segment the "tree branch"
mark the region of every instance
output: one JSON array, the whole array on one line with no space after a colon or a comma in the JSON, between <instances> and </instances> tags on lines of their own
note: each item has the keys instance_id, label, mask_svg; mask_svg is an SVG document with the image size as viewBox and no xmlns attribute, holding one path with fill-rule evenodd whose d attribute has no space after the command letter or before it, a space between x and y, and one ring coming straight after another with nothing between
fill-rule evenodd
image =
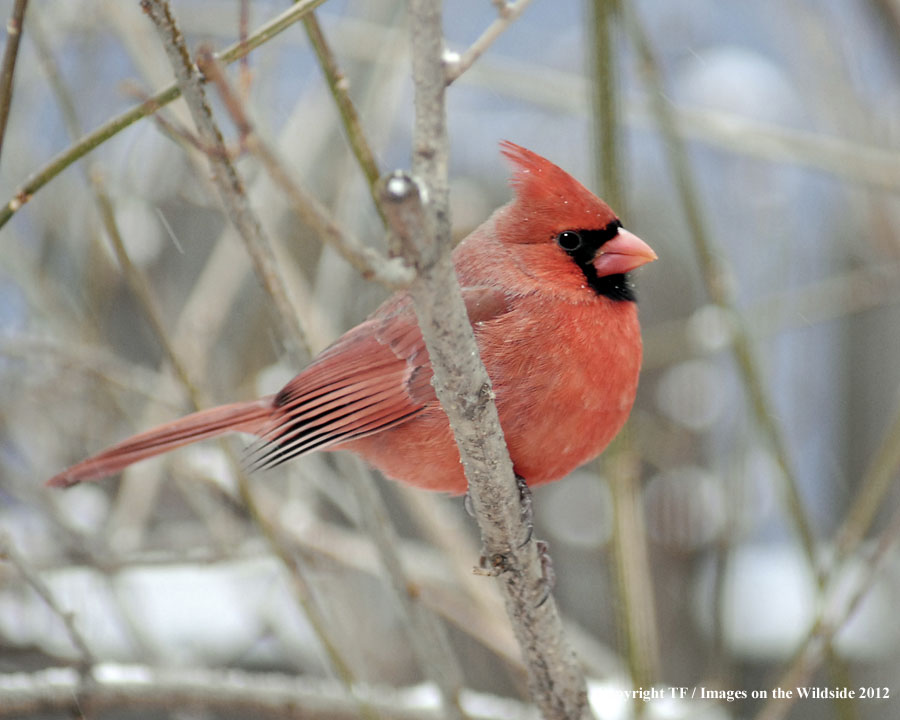
<instances>
[{"instance_id":1,"label":"tree branch","mask_svg":"<svg viewBox=\"0 0 900 720\"><path fill-rule=\"evenodd\" d=\"M546 593L541 560L522 520L520 498L493 397L490 380L481 361L451 259L452 244L448 184L448 147L445 104L446 77L440 0L413 0L410 5L410 29L415 97L415 124L413 134L413 177L398 171L381 184L382 204L394 235L393 249L417 269L417 277L409 289L434 373L433 385L453 431L468 482L470 499L480 528L486 561L500 581L507 609L527 667L531 696L546 718L580 718L586 707L586 684L574 653L568 644L552 596L541 602Z\"/></svg>"},{"instance_id":2,"label":"tree branch","mask_svg":"<svg viewBox=\"0 0 900 720\"><path fill-rule=\"evenodd\" d=\"M258 218L251 208L240 177L225 151L223 137L212 115L202 83L166 0L142 0L141 6L154 23L173 68L180 91L186 102L203 144L220 151L207 154L214 181L227 216L244 242L260 283L270 298L276 310L276 315L282 327L282 338L289 354L299 367L311 356L308 340L291 306L286 286L278 269L276 259Z\"/></svg>"},{"instance_id":3,"label":"tree branch","mask_svg":"<svg viewBox=\"0 0 900 720\"><path fill-rule=\"evenodd\" d=\"M367 140L357 110L348 93L349 82L341 70L314 13L310 13L302 20L308 37L319 62L341 118L350 145L364 174L377 211L381 214L376 187L380 174L374 154Z\"/></svg>"},{"instance_id":4,"label":"tree branch","mask_svg":"<svg viewBox=\"0 0 900 720\"><path fill-rule=\"evenodd\" d=\"M28 0L16 0L13 10L7 25L7 40L2 62L0 66L0 153L2 153L3 142L7 125L8 115L12 99L15 68Z\"/></svg>"},{"instance_id":5,"label":"tree branch","mask_svg":"<svg viewBox=\"0 0 900 720\"><path fill-rule=\"evenodd\" d=\"M251 717L296 718L300 720L356 720L359 716L357 700L334 681L269 673L252 673L235 670L214 670L195 668L158 668L136 665L102 664L93 671L90 684L81 685L79 674L68 668L53 668L33 673L0 674L0 718L16 718L72 710L81 718L82 704L88 704L94 713L138 709L188 707L228 713L244 713ZM371 686L359 690L383 720L441 720L445 717L428 686L397 689ZM501 720L505 718L537 720L528 708L515 701L467 691L466 698L471 720Z\"/></svg>"},{"instance_id":6,"label":"tree branch","mask_svg":"<svg viewBox=\"0 0 900 720\"><path fill-rule=\"evenodd\" d=\"M286 195L295 213L306 223L315 230L316 234L341 254L364 278L376 280L386 287L394 290L407 287L414 275L400 259L384 257L374 249L363 245L355 238L347 234L336 224L322 205L293 179L292 174L279 157L256 132L236 94L230 86L212 52L207 47L201 47L197 54L197 64L207 79L217 87L223 102L238 130L246 148L260 159L272 179Z\"/></svg>"},{"instance_id":7,"label":"tree branch","mask_svg":"<svg viewBox=\"0 0 900 720\"><path fill-rule=\"evenodd\" d=\"M733 339L731 348L755 421L770 447L783 477L783 499L809 564L815 575L820 591L825 580L817 559L814 533L800 493L798 480L784 434L780 428L757 361L751 339L726 278L728 274L726 265L717 252L708 231L684 141L678 131L676 117L665 95L660 69L648 37L633 8L626 15L629 35L637 48L645 81L650 89L652 106L668 155L668 159L678 190L708 296L733 322Z\"/></svg>"},{"instance_id":8,"label":"tree branch","mask_svg":"<svg viewBox=\"0 0 900 720\"><path fill-rule=\"evenodd\" d=\"M528 532L522 521L517 490L495 406L489 378L481 362L449 253L437 254L438 243L422 202L423 190L409 175L397 172L382 184L382 200L388 220L406 257L420 272L410 289L433 369L435 390L450 421L469 483L469 492L481 531L484 551L494 573L500 577L507 608L527 666L532 697L547 718L579 718L586 701L584 681L572 650L568 647L553 599L539 606L544 590L541 566L534 542L524 543Z\"/></svg>"},{"instance_id":9,"label":"tree branch","mask_svg":"<svg viewBox=\"0 0 900 720\"><path fill-rule=\"evenodd\" d=\"M31 175L16 191L11 199L0 208L0 229L25 204L30 201L34 194L73 163L106 141L142 118L152 114L158 109L180 97L180 87L173 83L137 106L118 115L84 136L77 142L54 157L43 167ZM262 26L244 41L240 41L228 47L217 56L221 62L228 64L242 58L292 25L324 2L324 0L301 0Z\"/></svg>"},{"instance_id":10,"label":"tree branch","mask_svg":"<svg viewBox=\"0 0 900 720\"><path fill-rule=\"evenodd\" d=\"M498 17L466 51L461 55L452 59L445 55L445 64L446 84L450 85L471 67L477 60L496 40L524 11L532 0L517 0L513 2L506 2L506 0L498 0L496 4L498 9Z\"/></svg>"},{"instance_id":11,"label":"tree branch","mask_svg":"<svg viewBox=\"0 0 900 720\"><path fill-rule=\"evenodd\" d=\"M481 361L451 259L452 246L448 184L448 145L445 104L446 77L440 0L413 0L410 5L410 29L415 97L415 122L413 137L413 177L398 171L382 182L381 191L384 209L395 236L394 250L405 257L419 274L409 289L434 372L433 385L453 431L468 482L470 499L481 531L484 553L493 574L498 575L510 619L527 667L531 696L546 718L580 718L586 707L586 684L576 658L567 641L552 596L542 603L546 588L535 542L528 542L528 532L522 520L519 494L493 398L490 380Z\"/></svg>"},{"instance_id":12,"label":"tree branch","mask_svg":"<svg viewBox=\"0 0 900 720\"><path fill-rule=\"evenodd\" d=\"M819 610L814 623L805 640L787 668L771 686L789 688L808 685L817 668L829 658L829 646L840 630L845 627L877 581L884 578L884 564L895 555L897 545L900 540L900 508L894 513L869 557L865 560L855 583L848 589L845 577L834 579L829 595L819 605ZM790 698L770 698L756 715L754 720L783 720L799 698L795 692Z\"/></svg>"},{"instance_id":13,"label":"tree branch","mask_svg":"<svg viewBox=\"0 0 900 720\"><path fill-rule=\"evenodd\" d=\"M30 567L25 559L18 551L10 537L4 533L0 533L0 559L4 559L14 566L26 582L61 620L72 643L78 653L80 664L85 668L96 663L96 658L89 647L85 638L75 624L74 615L61 607L50 589L37 572ZM80 677L76 677L75 688L80 688Z\"/></svg>"}]
</instances>

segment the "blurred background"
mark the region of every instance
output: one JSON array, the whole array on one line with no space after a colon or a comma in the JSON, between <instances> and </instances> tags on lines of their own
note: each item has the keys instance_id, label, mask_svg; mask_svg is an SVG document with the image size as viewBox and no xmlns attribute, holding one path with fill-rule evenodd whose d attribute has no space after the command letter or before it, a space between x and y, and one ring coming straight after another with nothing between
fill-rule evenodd
<instances>
[{"instance_id":1,"label":"blurred background","mask_svg":"<svg viewBox=\"0 0 900 720\"><path fill-rule=\"evenodd\" d=\"M549 541L557 576L555 595L589 679L597 717L896 719L900 689L900 560L896 551L900 446L900 236L896 231L900 182L900 4L895 0L623 0L534 0L448 92L453 222L460 238L511 197L497 141L509 138L551 159L612 202L625 224L658 251L659 261L635 273L645 344L645 371L629 428L601 460L535 493L536 535ZM45 669L101 663L184 672L230 669L424 690L437 671L415 653L409 634L421 631L396 595L404 583L448 635L464 687L493 696L527 698L518 656L492 581L470 574L478 558L477 530L460 502L375 480L348 458L315 455L243 481L236 469L247 438L202 444L132 468L121 477L56 493L41 487L50 475L134 432L201 406L273 393L300 369L286 354L280 323L221 207L181 101L122 130L56 176L0 229L0 534L0 716L61 717L60 707L12 706L14 680L42 685ZM171 66L137 1L43 0L29 4L0 166L0 202L80 137L173 82ZM228 69L258 134L348 234L382 249L385 232L304 25L298 22ZM372 312L387 291L366 281L305 224L262 164L245 146L212 88L214 112L279 261L312 353ZM404 2L329 0L316 12L381 173L410 166L412 91ZM172 7L190 48L225 48L285 10L287 2L174 0ZM449 49L465 51L498 16L495 2L461 0L444 8ZM617 692L655 685L745 691L737 702L626 703ZM799 686L878 690L883 699L769 702L750 693ZM233 717L235 711L213 704L206 710L147 708L144 717ZM99 717L134 717L128 698L96 708ZM402 558L403 570L389 576L387 557ZM14 2L1 0L0 15L9 18Z\"/></svg>"}]
</instances>

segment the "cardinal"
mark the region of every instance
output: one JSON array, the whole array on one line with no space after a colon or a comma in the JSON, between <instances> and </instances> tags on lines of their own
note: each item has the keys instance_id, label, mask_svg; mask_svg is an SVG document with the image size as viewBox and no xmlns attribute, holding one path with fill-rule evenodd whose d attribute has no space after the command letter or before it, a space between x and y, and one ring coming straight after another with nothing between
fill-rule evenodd
<instances>
[{"instance_id":1,"label":"cardinal","mask_svg":"<svg viewBox=\"0 0 900 720\"><path fill-rule=\"evenodd\" d=\"M602 452L627 419L636 395L642 348L635 296L628 273L658 257L647 244L625 229L610 207L552 162L511 142L502 142L500 151L512 162L514 197L458 245L452 256L482 360L491 379L501 424L517 478L532 487L560 479ZM111 475L136 462L199 441L232 432L250 433L260 440L250 462L253 468L266 468L314 451L346 450L355 453L390 478L417 487L456 494L466 493L467 483L449 424L432 388L432 368L408 293L400 292L387 299L369 318L340 337L277 394L196 412L127 439L53 476L48 485L66 486Z\"/></svg>"}]
</instances>

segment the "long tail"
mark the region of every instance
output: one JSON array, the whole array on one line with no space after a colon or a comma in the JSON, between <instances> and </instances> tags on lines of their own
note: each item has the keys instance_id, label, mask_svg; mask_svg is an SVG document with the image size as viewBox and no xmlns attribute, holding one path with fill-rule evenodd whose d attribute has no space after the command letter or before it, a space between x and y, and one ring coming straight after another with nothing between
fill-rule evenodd
<instances>
[{"instance_id":1,"label":"long tail","mask_svg":"<svg viewBox=\"0 0 900 720\"><path fill-rule=\"evenodd\" d=\"M259 435L264 433L274 411L273 395L258 400L225 405L194 413L131 437L61 472L46 482L48 486L67 487L85 480L96 480L118 472L135 462L161 454L182 446L231 432L242 432Z\"/></svg>"}]
</instances>

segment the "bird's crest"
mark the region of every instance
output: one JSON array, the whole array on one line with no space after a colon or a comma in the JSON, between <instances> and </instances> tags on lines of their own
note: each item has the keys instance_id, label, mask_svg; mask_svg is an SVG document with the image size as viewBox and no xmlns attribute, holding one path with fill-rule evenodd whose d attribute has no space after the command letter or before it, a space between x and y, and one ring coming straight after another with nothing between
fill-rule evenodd
<instances>
[{"instance_id":1,"label":"bird's crest","mask_svg":"<svg viewBox=\"0 0 900 720\"><path fill-rule=\"evenodd\" d=\"M526 241L539 242L563 230L601 229L616 219L615 213L601 200L561 168L535 153L508 141L502 141L500 145L502 154L512 162L514 169L510 182L516 195L513 205L517 210L512 216L528 223L530 228Z\"/></svg>"}]
</instances>

